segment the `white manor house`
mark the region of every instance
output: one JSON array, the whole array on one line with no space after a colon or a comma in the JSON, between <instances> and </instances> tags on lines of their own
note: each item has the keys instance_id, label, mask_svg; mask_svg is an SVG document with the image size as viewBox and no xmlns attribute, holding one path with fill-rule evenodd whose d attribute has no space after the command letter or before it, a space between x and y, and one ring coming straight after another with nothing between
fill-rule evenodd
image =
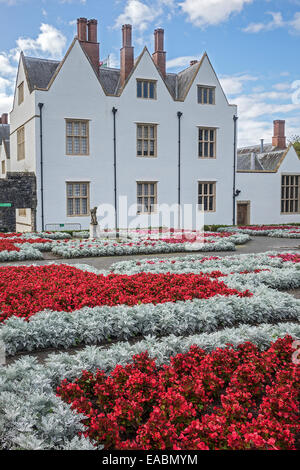
<instances>
[{"instance_id":1,"label":"white manor house","mask_svg":"<svg viewBox=\"0 0 300 470\"><path fill-rule=\"evenodd\" d=\"M196 212L201 206L205 215L204 224L261 223L300 222L299 184L300 180L300 162L293 147L286 149L285 141L281 140L282 127L276 127L277 137L271 146L237 152L237 106L229 104L207 54L177 74L167 73L163 29L155 29L153 55L145 47L138 57L134 57L131 25L123 25L120 69L107 67L100 62L99 44L97 38L97 21L78 18L77 23L78 31L63 60L57 61L28 57L21 53L17 76L13 108L10 114L10 138L7 140L7 117L0 126L0 155L1 159L0 202L11 203L11 207L0 208L1 225L16 226L18 230L39 230L56 227L88 229L90 221L90 209L101 204L109 204L120 210L112 225L122 226L121 218L120 197L126 196L131 220L143 227L162 225L157 205L192 205ZM264 166L270 161L261 154L280 152L276 166L270 170ZM281 202L288 197L281 189L288 185L295 202L286 205ZM282 178L281 167L284 173L294 178ZM1 128L5 125L5 137L1 136ZM175 210L173 227L178 224ZM264 186L256 192L256 184Z\"/></svg>"}]
</instances>

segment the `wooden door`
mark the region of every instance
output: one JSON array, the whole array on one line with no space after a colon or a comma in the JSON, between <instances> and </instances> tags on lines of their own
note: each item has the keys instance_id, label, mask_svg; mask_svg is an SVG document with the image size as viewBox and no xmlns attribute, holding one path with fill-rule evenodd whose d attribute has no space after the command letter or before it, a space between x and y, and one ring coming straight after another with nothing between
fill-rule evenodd
<instances>
[{"instance_id":1,"label":"wooden door","mask_svg":"<svg viewBox=\"0 0 300 470\"><path fill-rule=\"evenodd\" d=\"M242 226L251 224L250 223L250 203L237 203L237 225Z\"/></svg>"}]
</instances>

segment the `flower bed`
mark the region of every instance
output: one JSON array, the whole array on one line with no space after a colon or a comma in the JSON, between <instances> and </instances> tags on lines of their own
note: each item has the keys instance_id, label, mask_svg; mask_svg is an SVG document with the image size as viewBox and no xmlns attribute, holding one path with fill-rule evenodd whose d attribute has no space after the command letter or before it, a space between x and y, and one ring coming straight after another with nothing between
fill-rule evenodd
<instances>
[{"instance_id":1,"label":"flower bed","mask_svg":"<svg viewBox=\"0 0 300 470\"><path fill-rule=\"evenodd\" d=\"M90 257L124 255L166 253L185 251L235 251L235 244L243 244L249 241L250 237L244 234L238 234L226 233L222 234L210 233L206 233L200 237L197 233L190 236L180 233L180 238L172 232L163 234L167 238L160 239L161 234L151 235L155 238L150 238L148 234L141 234L139 231L130 233L132 240L124 239L115 240L111 239L88 240L82 239L78 239L70 240L71 236L64 232L16 233L0 234L0 261L12 261L28 259L43 259L42 254L37 252L47 251L51 251L55 254L64 258ZM87 232L81 232L76 234L75 238L82 235L82 238L86 238Z\"/></svg>"},{"instance_id":2,"label":"flower bed","mask_svg":"<svg viewBox=\"0 0 300 470\"><path fill-rule=\"evenodd\" d=\"M271 341L289 335L294 338L300 338L300 326L294 323L279 324L274 326L266 324L256 327L245 325L239 328L225 329L220 332L183 337L178 337L171 335L161 340L152 337L131 345L127 343L115 344L108 349L88 347L71 356L67 353L58 355L54 354L50 355L46 364L39 364L33 357L25 357L6 368L0 368L0 442L3 449L45 449L74 450L93 449L92 445L86 437L78 438L78 433L84 431L84 427L81 422L84 417L71 410L69 405L65 403L55 396L55 390L63 379L74 380L81 375L84 369L96 374L97 368L109 373L118 365L124 365L132 360L132 356L148 351L150 356L157 358L157 365L168 364L170 356L187 352L194 344L207 351L212 351L218 347L223 348L228 344L232 344L236 347L248 340L258 346L261 351L269 348Z\"/></svg>"},{"instance_id":3,"label":"flower bed","mask_svg":"<svg viewBox=\"0 0 300 470\"><path fill-rule=\"evenodd\" d=\"M300 301L288 294L275 290L300 286L300 258L296 253L271 253L228 257L192 255L172 258L122 262L113 265L114 272L100 272L89 266L73 266L58 265L0 268L3 321L0 325L0 340L4 343L8 357L20 352L92 344L72 354L51 354L42 365L31 357L25 357L0 370L0 446L4 449L55 449L74 450L108 447L115 441L112 446L131 449L158 446L183 450L201 448L203 444L210 449L292 449L297 445L294 441L297 430L293 424L295 378L294 365L285 353L291 353L291 338L300 338ZM92 408L96 410L96 416L82 415L56 395L56 389L64 379L68 387L86 371L89 377L97 375L97 370L103 370L102 376L113 394L116 366L135 371L128 379L128 390L137 394L126 397L126 385L119 384L120 396L114 395L111 411L100 409L91 395ZM138 368L131 365L135 355L141 355L140 365L146 351L157 361L148 375L145 371L141 383ZM107 434L108 442L99 428L93 435L89 423L100 413L105 413L101 424L118 424L118 433ZM130 416L136 417L140 407L149 406L135 430L131 430ZM220 432L208 433L210 422L212 427L221 422ZM159 393L149 405L147 391ZM287 335L292 336L270 347L271 342ZM181 416L184 429L178 428L177 410ZM174 366L169 358L183 353ZM178 365L183 369L175 371L179 379L169 373ZM241 359L235 366L227 357ZM140 382L145 393L138 395ZM250 345L238 346L249 341L260 349ZM159 435L152 432L157 424ZM98 389L99 400L104 397ZM190 367L187 374L184 363ZM228 378L221 376L227 371Z\"/></svg>"},{"instance_id":4,"label":"flower bed","mask_svg":"<svg viewBox=\"0 0 300 470\"><path fill-rule=\"evenodd\" d=\"M154 304L199 298L208 298L217 295L247 297L253 295L247 291L241 292L234 289L229 289L224 283L203 274L149 274L142 273L131 276L112 274L105 276L86 272L67 265L51 266L27 267L0 267L0 323L12 315L19 317L29 318L36 313L45 309L70 312L81 308L85 306L92 307L104 305L133 305L150 303Z\"/></svg>"},{"instance_id":5,"label":"flower bed","mask_svg":"<svg viewBox=\"0 0 300 470\"><path fill-rule=\"evenodd\" d=\"M95 374L85 370L73 383L65 379L57 389L57 394L75 410L85 416L83 422L86 428L83 434L97 445L103 445L105 449L148 450L218 450L222 449L247 450L251 449L270 450L295 450L296 436L300 432L298 395L300 390L300 384L297 380L300 369L292 361L292 337L276 341L267 351L262 352L251 343L245 343L236 348L218 349L208 354L194 345L187 354L180 354L172 358L169 365L159 368L146 352L133 357L132 363L124 366L118 365L108 377L101 369Z\"/></svg>"},{"instance_id":6,"label":"flower bed","mask_svg":"<svg viewBox=\"0 0 300 470\"><path fill-rule=\"evenodd\" d=\"M294 226L277 226L259 225L257 226L248 226L230 227L229 230L236 233L247 234L251 236L265 236L277 238L300 238L300 227ZM219 228L218 231L220 233L228 231L228 228Z\"/></svg>"},{"instance_id":7,"label":"flower bed","mask_svg":"<svg viewBox=\"0 0 300 470\"><path fill-rule=\"evenodd\" d=\"M54 265L45 267L15 271L7 271L17 286L11 289L12 295L6 302L6 295L2 296L6 313L2 313L2 319L7 315L13 315L6 319L0 331L2 339L6 346L7 354L12 355L19 351L30 350L51 347L68 347L83 344L93 344L105 342L109 339L117 340L149 335L168 335L175 331L179 334L186 334L217 331L217 329L245 324L257 325L267 321L273 324L279 321L299 321L300 301L289 295L279 292L273 289L292 289L300 286L300 264L289 261L292 257L294 262L295 255L281 255L272 253L264 255L243 255L220 258L216 257L202 258L198 255L161 260L132 261L117 263L113 268L125 284L113 293L114 301L121 305L110 306L103 304L107 294L111 295L111 285L117 286L120 281L115 277L113 283L104 283L106 290L101 289L101 296L97 294L105 275L113 279L108 272L103 272L99 278L98 271L90 267L78 265L74 268ZM193 271L200 281L203 271L209 279L209 286L213 285L212 280L223 281L229 288L242 293L248 291L254 294L248 297L216 295L200 298L200 290L193 299L187 290L175 293L176 302L172 301L172 288L166 284L166 280L172 281L172 274L184 274L189 280ZM160 279L164 279L164 284L152 290L138 283L147 278L144 274L132 283L129 276L144 273L152 273L153 286ZM122 292L130 287L131 291L122 297ZM137 304L132 306L125 305L125 299L132 304ZM158 299L168 301L160 304L156 303ZM145 304L146 299L155 303ZM167 275L155 278L159 274ZM132 292L137 287L136 294Z\"/></svg>"}]
</instances>

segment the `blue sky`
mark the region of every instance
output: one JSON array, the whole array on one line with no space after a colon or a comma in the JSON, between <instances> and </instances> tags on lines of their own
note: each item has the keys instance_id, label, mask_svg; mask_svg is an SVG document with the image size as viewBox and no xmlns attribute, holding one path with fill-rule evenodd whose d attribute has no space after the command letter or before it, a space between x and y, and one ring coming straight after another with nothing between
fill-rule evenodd
<instances>
[{"instance_id":1,"label":"blue sky","mask_svg":"<svg viewBox=\"0 0 300 470\"><path fill-rule=\"evenodd\" d=\"M112 66L118 66L122 24L129 23L133 24L133 39L137 56L145 44L153 51L153 30L157 27L165 28L165 45L168 71L175 72L188 66L190 60L200 58L206 50L219 77L230 102L239 105L239 144L244 145L259 142L260 137L270 141L272 134L272 120L277 119L287 119L287 137L300 134L300 69L298 55L300 44L300 0L16 0L0 0L0 113L11 110L13 90L20 49L28 55L49 58L61 59L76 33L76 21L77 17L97 18L99 23L100 54L102 59L109 55Z\"/></svg>"}]
</instances>

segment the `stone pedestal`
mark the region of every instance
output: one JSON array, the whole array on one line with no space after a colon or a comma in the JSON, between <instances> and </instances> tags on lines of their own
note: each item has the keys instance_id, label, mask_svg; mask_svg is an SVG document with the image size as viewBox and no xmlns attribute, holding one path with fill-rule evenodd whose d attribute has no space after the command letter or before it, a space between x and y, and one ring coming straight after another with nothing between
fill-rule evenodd
<instances>
[{"instance_id":1,"label":"stone pedestal","mask_svg":"<svg viewBox=\"0 0 300 470\"><path fill-rule=\"evenodd\" d=\"M90 224L90 234L89 238L92 239L99 238L99 225Z\"/></svg>"}]
</instances>

